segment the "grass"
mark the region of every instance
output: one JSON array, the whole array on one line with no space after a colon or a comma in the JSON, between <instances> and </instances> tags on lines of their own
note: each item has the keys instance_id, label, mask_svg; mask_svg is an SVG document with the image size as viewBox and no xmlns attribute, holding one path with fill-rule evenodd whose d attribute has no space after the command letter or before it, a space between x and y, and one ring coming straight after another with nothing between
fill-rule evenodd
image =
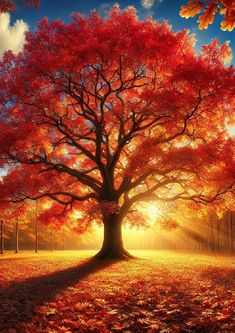
<instances>
[{"instance_id":1,"label":"grass","mask_svg":"<svg viewBox=\"0 0 235 333\"><path fill-rule=\"evenodd\" d=\"M137 332L186 333L235 332L235 257L161 251L131 251L138 258L130 261L95 261L89 258L96 253L92 251L51 252L44 252L37 254L26 252L15 254L5 254L0 257L0 302L1 306L0 315L0 333L21 333L102 332Z\"/></svg>"}]
</instances>

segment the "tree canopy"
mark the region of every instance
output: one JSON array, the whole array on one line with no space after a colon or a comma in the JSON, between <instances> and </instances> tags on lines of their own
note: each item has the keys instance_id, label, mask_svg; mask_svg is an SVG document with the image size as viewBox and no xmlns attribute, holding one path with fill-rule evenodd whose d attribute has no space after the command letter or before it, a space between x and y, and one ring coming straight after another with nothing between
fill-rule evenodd
<instances>
[{"instance_id":1,"label":"tree canopy","mask_svg":"<svg viewBox=\"0 0 235 333\"><path fill-rule=\"evenodd\" d=\"M161 201L167 206L178 200L194 207L221 199L224 193L233 193L235 181L234 141L229 136L227 126L233 119L235 88L234 67L223 64L231 59L231 52L227 44L220 45L216 39L204 47L198 56L194 48L195 40L187 31L174 32L166 22L159 23L149 18L144 21L138 19L134 8L128 8L121 12L115 5L107 19L102 18L93 10L87 18L77 13L72 16L72 22L67 24L59 20L49 23L46 18L40 22L36 31L27 33L26 43L22 52L17 55L6 52L0 66L0 95L1 107L0 130L0 145L1 167L7 171L0 184L0 198L2 202L20 202L27 199L40 200L47 208L41 216L42 220L51 222L55 219L61 223L73 216L77 217L77 228L81 233L94 221L105 224L105 240L102 253L116 255L122 247L120 226L124 219L133 224L141 224L143 219L135 204L145 200Z\"/></svg>"}]
</instances>

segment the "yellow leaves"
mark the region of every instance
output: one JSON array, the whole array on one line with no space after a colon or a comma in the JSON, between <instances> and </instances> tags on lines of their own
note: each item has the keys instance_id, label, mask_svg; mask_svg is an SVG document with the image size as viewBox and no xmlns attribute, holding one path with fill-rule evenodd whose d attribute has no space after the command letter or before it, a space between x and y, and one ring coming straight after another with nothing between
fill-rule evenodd
<instances>
[{"instance_id":1,"label":"yellow leaves","mask_svg":"<svg viewBox=\"0 0 235 333\"><path fill-rule=\"evenodd\" d=\"M195 0L191 1L186 5L184 5L181 7L180 16L189 19L187 18L193 17L201 12L201 11L203 7L203 2L201 1L193 1Z\"/></svg>"},{"instance_id":2,"label":"yellow leaves","mask_svg":"<svg viewBox=\"0 0 235 333\"><path fill-rule=\"evenodd\" d=\"M225 15L225 19L221 22L221 30L225 31L229 31L231 32L235 27L235 10L227 10Z\"/></svg>"},{"instance_id":3,"label":"yellow leaves","mask_svg":"<svg viewBox=\"0 0 235 333\"><path fill-rule=\"evenodd\" d=\"M218 10L216 6L216 5L212 2L207 5L205 10L203 14L203 15L200 16L198 21L200 30L207 29L209 24L212 24L214 20L214 16L215 14Z\"/></svg>"}]
</instances>

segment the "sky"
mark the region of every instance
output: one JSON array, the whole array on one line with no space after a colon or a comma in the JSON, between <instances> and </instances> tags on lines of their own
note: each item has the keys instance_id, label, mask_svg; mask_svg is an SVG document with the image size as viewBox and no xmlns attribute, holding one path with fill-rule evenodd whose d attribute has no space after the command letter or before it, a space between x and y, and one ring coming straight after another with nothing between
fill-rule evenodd
<instances>
[{"instance_id":1,"label":"sky","mask_svg":"<svg viewBox=\"0 0 235 333\"><path fill-rule=\"evenodd\" d=\"M98 10L102 15L106 15L108 11L117 1L101 0L42 0L39 9L36 10L31 7L19 6L16 14L11 14L10 22L5 23L5 39L1 29L1 23L0 26L0 51L7 48L7 42L13 49L12 40L15 36L16 48L16 53L19 49L19 43L22 43L22 38L24 31L36 29L37 22L46 16L51 21L59 18L69 23L71 13L75 12L79 12L87 15L92 9ZM167 20L172 26L175 31L187 29L196 34L198 42L196 47L199 51L202 44L208 44L212 39L217 38L222 42L229 40L235 58L235 31L231 32L225 32L220 30L220 24L221 18L218 14L214 24L207 29L202 31L198 30L196 19L192 18L187 20L179 16L179 12L181 5L187 3L187 0L131 0L119 0L118 3L122 9L128 6L134 6L137 10L139 18L143 19L148 15L152 15L157 21ZM11 42L9 39L9 34L11 34ZM235 59L233 59L233 64L235 64Z\"/></svg>"}]
</instances>

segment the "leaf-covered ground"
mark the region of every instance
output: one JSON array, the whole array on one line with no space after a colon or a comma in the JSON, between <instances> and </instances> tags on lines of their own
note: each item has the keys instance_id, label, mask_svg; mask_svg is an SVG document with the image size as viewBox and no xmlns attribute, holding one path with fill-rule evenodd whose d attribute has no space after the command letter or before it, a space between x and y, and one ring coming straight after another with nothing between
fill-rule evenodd
<instances>
[{"instance_id":1,"label":"leaf-covered ground","mask_svg":"<svg viewBox=\"0 0 235 333\"><path fill-rule=\"evenodd\" d=\"M61 252L55 253L6 255L0 256L0 333L28 333L97 332L139 332L186 333L235 332L235 257L192 254L157 251L137 251L133 252L139 259L118 262L112 261L98 262L88 259L94 253L87 251Z\"/></svg>"}]
</instances>

